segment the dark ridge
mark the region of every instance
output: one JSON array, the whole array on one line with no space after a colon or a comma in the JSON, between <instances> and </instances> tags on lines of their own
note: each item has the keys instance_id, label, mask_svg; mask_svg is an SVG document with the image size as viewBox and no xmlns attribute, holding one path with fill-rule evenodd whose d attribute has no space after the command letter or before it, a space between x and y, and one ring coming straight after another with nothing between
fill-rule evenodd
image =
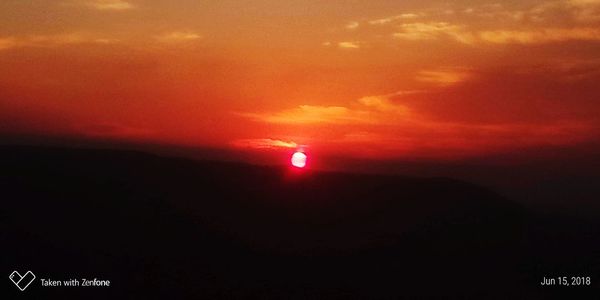
<instances>
[{"instance_id":1,"label":"dark ridge","mask_svg":"<svg viewBox=\"0 0 600 300\"><path fill-rule=\"evenodd\" d=\"M101 299L254 298L285 299L330 298L545 298L576 293L594 294L599 286L564 289L543 288L538 285L543 276L595 276L599 270L600 241L596 224L536 215L490 190L470 183L446 178L420 178L323 172L297 172L289 169L162 157L136 151L0 146L0 186L4 206L0 213L0 244L4 246L0 260L3 270L28 267L42 278L66 279L76 277L110 279L114 286L93 293L80 289L35 287L27 292L42 298L84 297Z\"/></svg>"}]
</instances>

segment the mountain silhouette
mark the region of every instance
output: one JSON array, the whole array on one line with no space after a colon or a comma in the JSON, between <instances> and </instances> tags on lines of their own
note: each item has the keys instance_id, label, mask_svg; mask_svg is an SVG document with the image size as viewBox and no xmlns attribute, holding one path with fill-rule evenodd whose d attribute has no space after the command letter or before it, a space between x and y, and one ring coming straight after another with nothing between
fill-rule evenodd
<instances>
[{"instance_id":1,"label":"mountain silhouette","mask_svg":"<svg viewBox=\"0 0 600 300\"><path fill-rule=\"evenodd\" d=\"M32 286L27 292L40 298L84 297L101 299L256 298L279 299L346 298L546 298L576 293L593 294L598 291L598 283L587 287L561 288L540 287L543 276L597 276L599 269L599 224L536 214L484 187L448 178L427 178L306 171L231 163L164 157L133 151L15 146L0 146L0 185L2 199L0 243L3 247L0 264L7 275L15 268L29 268L39 277L60 280L75 278L111 280L110 288L77 288Z\"/></svg>"}]
</instances>

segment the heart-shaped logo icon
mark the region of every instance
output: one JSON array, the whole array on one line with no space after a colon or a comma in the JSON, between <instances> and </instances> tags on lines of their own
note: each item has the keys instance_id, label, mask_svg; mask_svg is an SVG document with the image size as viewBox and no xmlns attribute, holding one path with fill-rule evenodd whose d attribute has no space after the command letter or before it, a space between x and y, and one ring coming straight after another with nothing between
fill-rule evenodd
<instances>
[{"instance_id":1,"label":"heart-shaped logo icon","mask_svg":"<svg viewBox=\"0 0 600 300\"><path fill-rule=\"evenodd\" d=\"M27 271L24 275L19 274L19 272L15 271L14 271L10 274L9 279L22 291L23 291L34 281L36 277L35 276L31 271Z\"/></svg>"}]
</instances>

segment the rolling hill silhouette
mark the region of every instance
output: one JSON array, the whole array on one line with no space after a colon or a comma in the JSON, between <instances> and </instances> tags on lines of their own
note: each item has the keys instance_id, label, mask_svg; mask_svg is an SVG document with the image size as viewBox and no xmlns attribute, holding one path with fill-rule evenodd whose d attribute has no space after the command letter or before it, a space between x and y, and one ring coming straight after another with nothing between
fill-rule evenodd
<instances>
[{"instance_id":1,"label":"rolling hill silhouette","mask_svg":"<svg viewBox=\"0 0 600 300\"><path fill-rule=\"evenodd\" d=\"M274 298L296 299L319 298L413 298L417 297L462 298L538 298L598 292L598 286L571 288L538 286L543 276L597 276L600 269L598 224L535 214L483 187L452 179L309 172L296 172L288 169L162 157L135 151L94 150L14 146L0 146L0 185L2 200L0 243L3 247L0 263L7 275L15 268L29 268L40 278L62 279L77 278L111 279L111 287L95 289L33 286L26 292L43 298L66 297L143 299L186 298Z\"/></svg>"}]
</instances>

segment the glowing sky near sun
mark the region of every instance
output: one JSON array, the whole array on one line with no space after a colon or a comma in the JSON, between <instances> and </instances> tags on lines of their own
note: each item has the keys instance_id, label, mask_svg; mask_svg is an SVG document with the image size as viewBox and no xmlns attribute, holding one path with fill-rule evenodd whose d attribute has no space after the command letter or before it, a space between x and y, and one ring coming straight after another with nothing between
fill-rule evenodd
<instances>
[{"instance_id":1,"label":"glowing sky near sun","mask_svg":"<svg viewBox=\"0 0 600 300\"><path fill-rule=\"evenodd\" d=\"M509 2L481 1L316 1L261 0L253 1L114 0L0 1L0 132L4 134L34 134L124 140L261 151L288 151L300 145L309 145L313 152L339 154L354 157L378 158L421 157L436 159L476 156L539 147L574 147L599 140L600 116L600 0L513 1Z\"/></svg>"}]
</instances>

